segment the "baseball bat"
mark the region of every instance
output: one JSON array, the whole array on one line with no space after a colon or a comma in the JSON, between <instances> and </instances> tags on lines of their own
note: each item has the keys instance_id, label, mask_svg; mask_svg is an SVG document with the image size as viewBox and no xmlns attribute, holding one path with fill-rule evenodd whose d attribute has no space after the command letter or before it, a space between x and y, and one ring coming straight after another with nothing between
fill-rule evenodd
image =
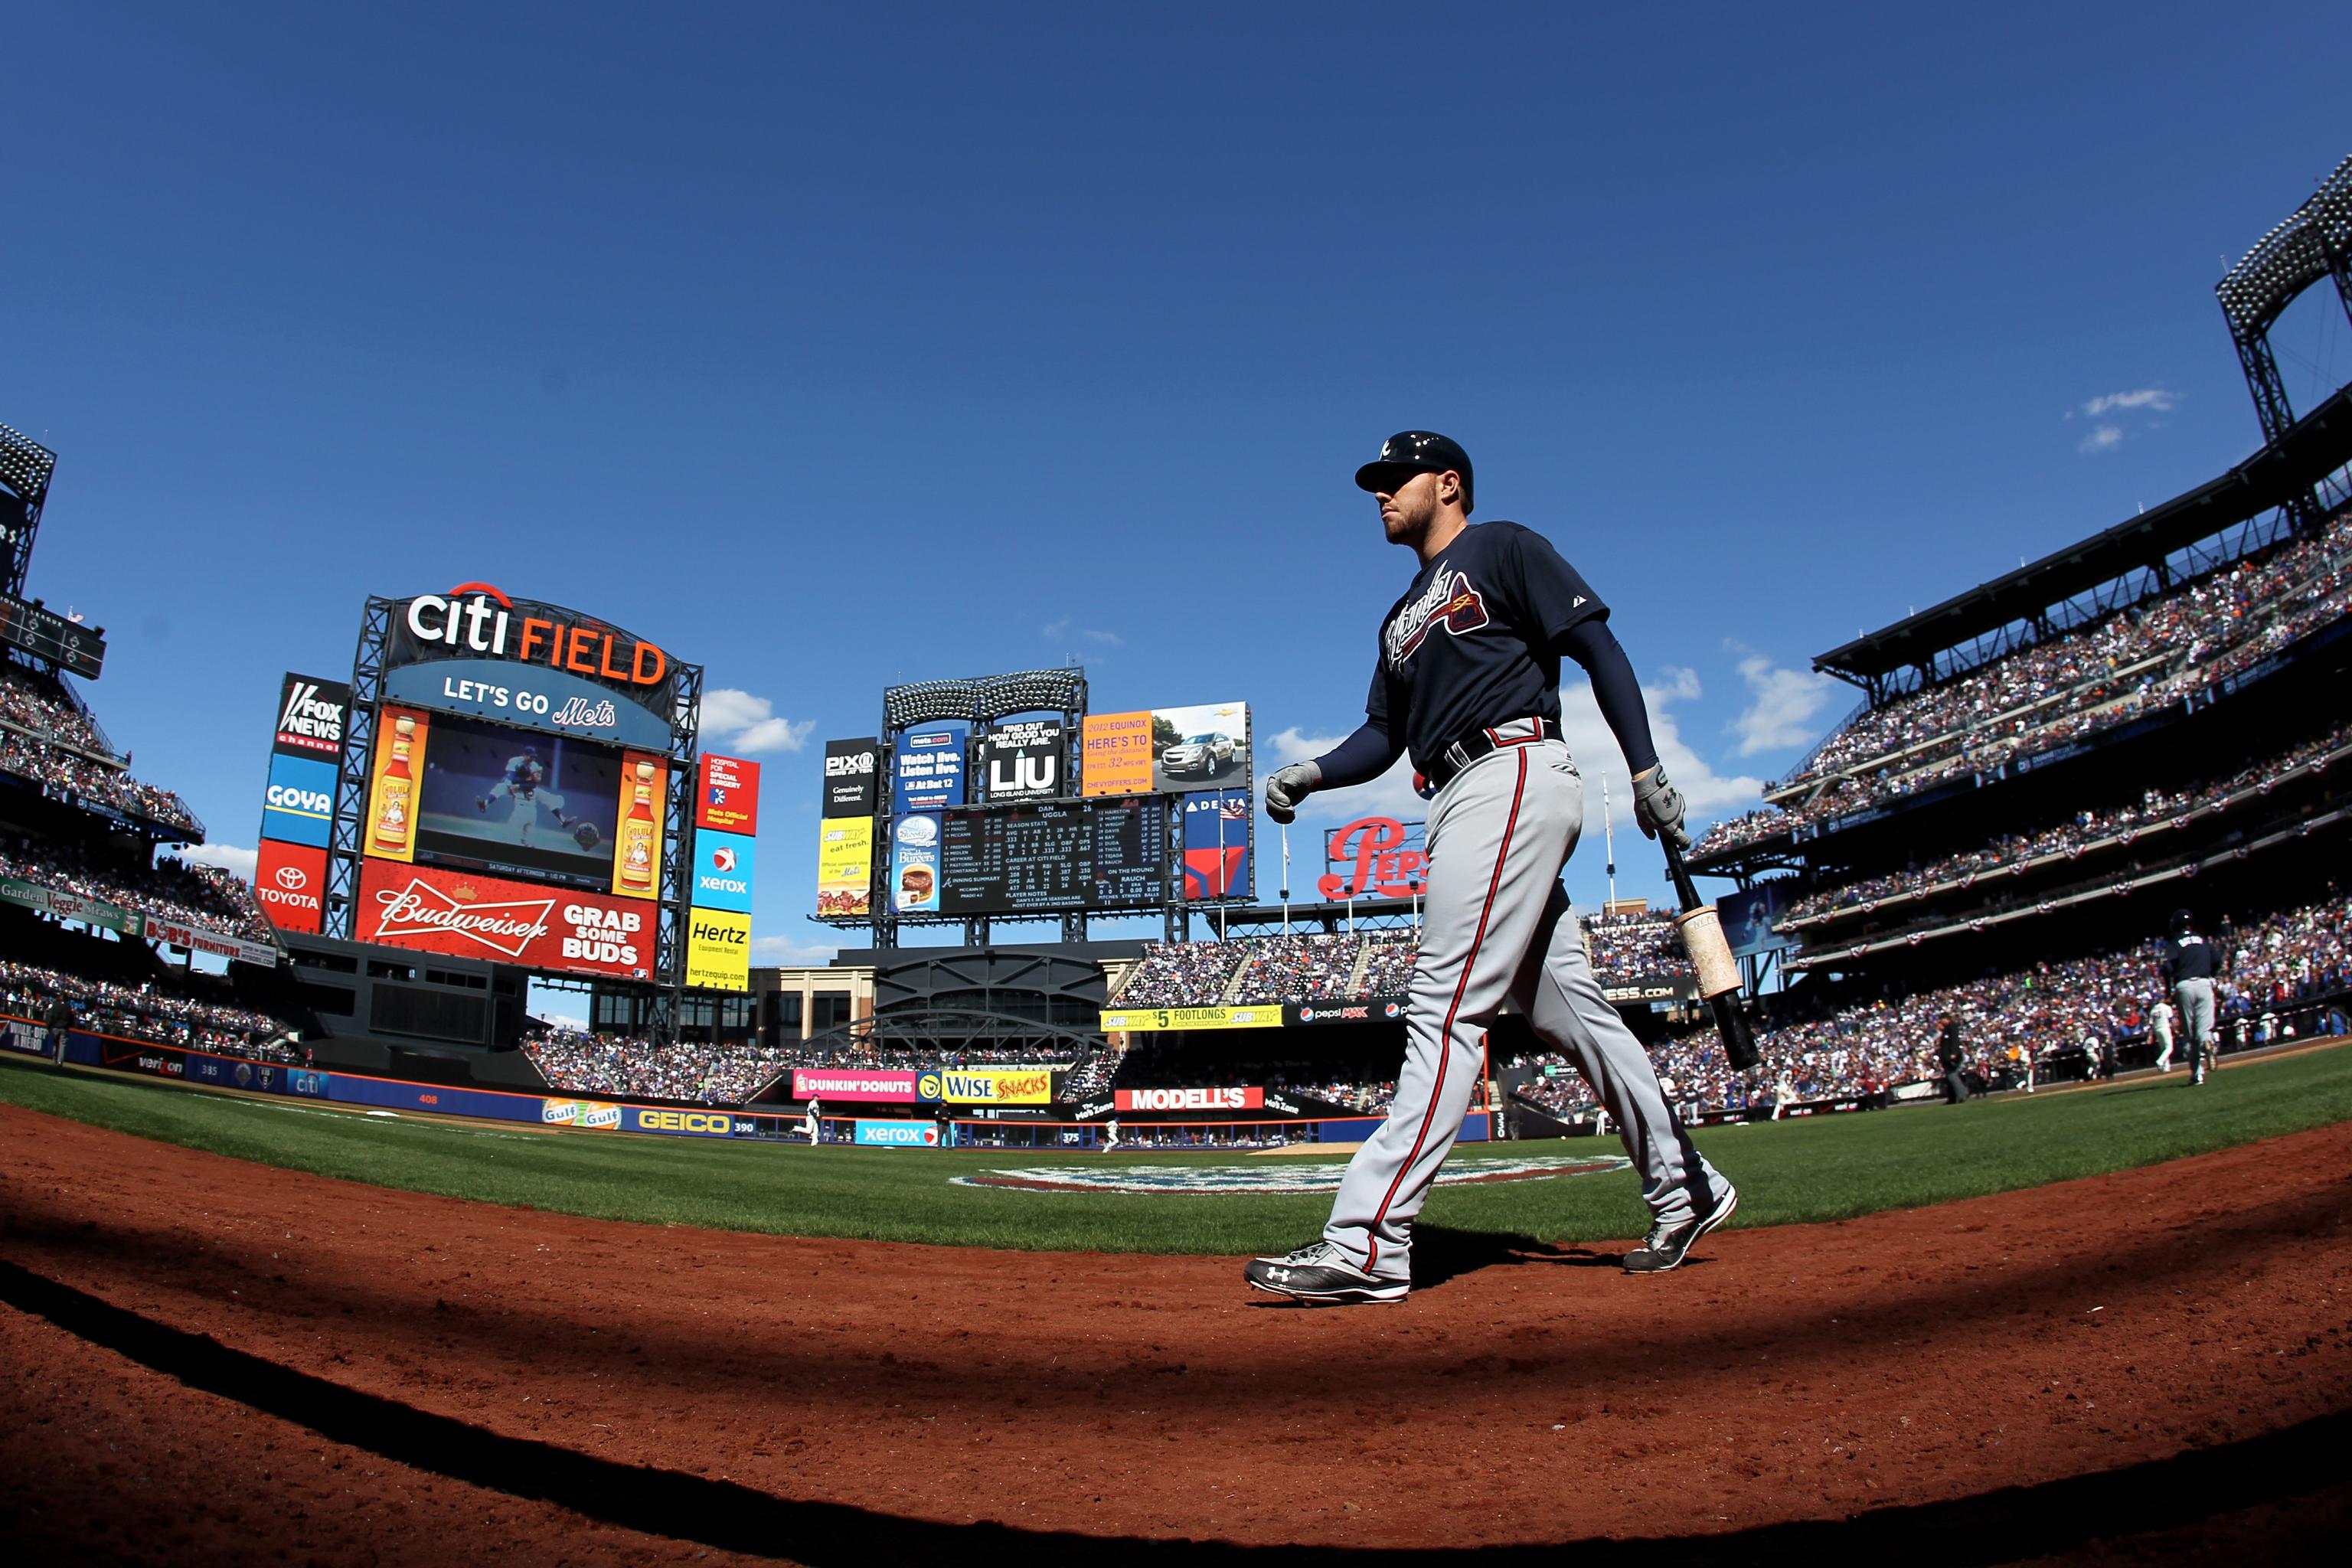
<instances>
[{"instance_id":1,"label":"baseball bat","mask_svg":"<svg viewBox=\"0 0 2352 1568\"><path fill-rule=\"evenodd\" d=\"M1736 1069L1746 1070L1758 1065L1759 1055L1749 1021L1738 1000L1740 983L1738 968L1723 934L1716 908L1702 900L1677 847L1661 834L1659 840L1683 910L1675 923L1697 973L1701 993L1708 1002L1728 1059Z\"/></svg>"}]
</instances>

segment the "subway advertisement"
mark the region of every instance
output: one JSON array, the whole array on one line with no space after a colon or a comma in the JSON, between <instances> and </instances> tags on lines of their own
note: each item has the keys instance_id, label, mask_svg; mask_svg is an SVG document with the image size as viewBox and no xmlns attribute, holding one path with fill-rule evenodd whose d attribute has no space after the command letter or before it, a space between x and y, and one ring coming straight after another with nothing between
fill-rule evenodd
<instances>
[{"instance_id":1,"label":"subway advertisement","mask_svg":"<svg viewBox=\"0 0 2352 1568\"><path fill-rule=\"evenodd\" d=\"M370 860L363 863L352 936L357 941L513 963L528 968L637 981L650 979L655 957L656 910L640 902L460 871Z\"/></svg>"},{"instance_id":2,"label":"subway advertisement","mask_svg":"<svg viewBox=\"0 0 2352 1568\"><path fill-rule=\"evenodd\" d=\"M817 868L817 916L866 916L871 912L870 894L873 870L874 824L871 818L833 818L821 821Z\"/></svg>"}]
</instances>

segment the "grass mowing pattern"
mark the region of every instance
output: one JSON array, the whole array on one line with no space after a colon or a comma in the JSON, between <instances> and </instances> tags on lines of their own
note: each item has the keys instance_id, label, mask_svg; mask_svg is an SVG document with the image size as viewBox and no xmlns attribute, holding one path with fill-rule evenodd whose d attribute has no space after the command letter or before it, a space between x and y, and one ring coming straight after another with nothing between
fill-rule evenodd
<instances>
[{"instance_id":1,"label":"grass mowing pattern","mask_svg":"<svg viewBox=\"0 0 2352 1568\"><path fill-rule=\"evenodd\" d=\"M1092 1164L1245 1163L1240 1156L898 1151L563 1134L367 1117L295 1103L236 1100L160 1083L0 1061L0 1099L27 1109L234 1157L379 1185L590 1216L781 1234L1013 1248L1230 1255L1292 1247L1314 1237L1328 1210L1328 1195L1232 1196L1035 1193L949 1186L951 1173L1076 1161ZM1708 1156L1742 1188L1738 1226L1840 1219L2117 1171L2352 1119L2352 1050L2337 1048L2235 1068L2194 1089L2185 1073L2085 1091L1715 1130L1697 1135ZM1501 1243L1574 1241L1637 1236L1647 1223L1632 1172L1435 1191L1423 1216L1427 1227ZM1541 1152L1617 1153L1614 1140L1465 1147L1457 1161Z\"/></svg>"}]
</instances>

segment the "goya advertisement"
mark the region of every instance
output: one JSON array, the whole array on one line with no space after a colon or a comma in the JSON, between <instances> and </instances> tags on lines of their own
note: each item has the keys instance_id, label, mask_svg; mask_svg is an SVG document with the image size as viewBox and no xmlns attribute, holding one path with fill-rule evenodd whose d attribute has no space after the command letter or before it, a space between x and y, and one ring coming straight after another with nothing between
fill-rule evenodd
<instances>
[{"instance_id":1,"label":"goya advertisement","mask_svg":"<svg viewBox=\"0 0 2352 1568\"><path fill-rule=\"evenodd\" d=\"M505 880L487 876L377 861L363 863L353 937L358 941L518 964L529 968L634 980L650 979L655 958L655 909L639 902Z\"/></svg>"}]
</instances>

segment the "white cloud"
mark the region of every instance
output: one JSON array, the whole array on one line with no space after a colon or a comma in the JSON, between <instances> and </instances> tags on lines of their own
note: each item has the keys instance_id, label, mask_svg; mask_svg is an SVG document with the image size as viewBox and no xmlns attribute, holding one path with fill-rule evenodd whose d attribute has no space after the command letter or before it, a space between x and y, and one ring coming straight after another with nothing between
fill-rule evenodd
<instances>
[{"instance_id":1,"label":"white cloud","mask_svg":"<svg viewBox=\"0 0 2352 1568\"><path fill-rule=\"evenodd\" d=\"M177 852L179 858L190 863L221 868L249 882L255 878L257 867L257 849L219 843L184 847Z\"/></svg>"},{"instance_id":2,"label":"white cloud","mask_svg":"<svg viewBox=\"0 0 2352 1568\"><path fill-rule=\"evenodd\" d=\"M751 942L751 959L761 966L792 967L816 967L829 964L838 953L838 946L803 942L792 938L776 936L756 937Z\"/></svg>"},{"instance_id":3,"label":"white cloud","mask_svg":"<svg viewBox=\"0 0 2352 1568\"><path fill-rule=\"evenodd\" d=\"M2094 453L2110 449L2120 444L2124 437L2124 431L2118 426L2112 425L2102 425L2095 428L2079 443L2078 450L2084 453Z\"/></svg>"},{"instance_id":4,"label":"white cloud","mask_svg":"<svg viewBox=\"0 0 2352 1568\"><path fill-rule=\"evenodd\" d=\"M1078 636L1086 639L1108 646L1118 647L1125 646L1123 637L1112 632L1085 628L1080 628Z\"/></svg>"},{"instance_id":5,"label":"white cloud","mask_svg":"<svg viewBox=\"0 0 2352 1568\"><path fill-rule=\"evenodd\" d=\"M2177 405L2178 395L2160 387L2147 387L2095 397L2082 405L2082 413L2088 417L2096 418L2115 411L2145 410L2161 413L2169 411Z\"/></svg>"},{"instance_id":6,"label":"white cloud","mask_svg":"<svg viewBox=\"0 0 2352 1568\"><path fill-rule=\"evenodd\" d=\"M737 752L798 752L803 748L814 728L814 720L794 722L774 714L772 701L738 689L714 689L704 692L700 707L700 736L707 742L715 742Z\"/></svg>"},{"instance_id":7,"label":"white cloud","mask_svg":"<svg viewBox=\"0 0 2352 1568\"><path fill-rule=\"evenodd\" d=\"M1775 666L1761 654L1743 658L1737 668L1754 698L1728 728L1740 738L1739 755L1743 757L1797 745L1813 737L1812 720L1832 699L1835 683L1831 678L1813 671Z\"/></svg>"}]
</instances>

